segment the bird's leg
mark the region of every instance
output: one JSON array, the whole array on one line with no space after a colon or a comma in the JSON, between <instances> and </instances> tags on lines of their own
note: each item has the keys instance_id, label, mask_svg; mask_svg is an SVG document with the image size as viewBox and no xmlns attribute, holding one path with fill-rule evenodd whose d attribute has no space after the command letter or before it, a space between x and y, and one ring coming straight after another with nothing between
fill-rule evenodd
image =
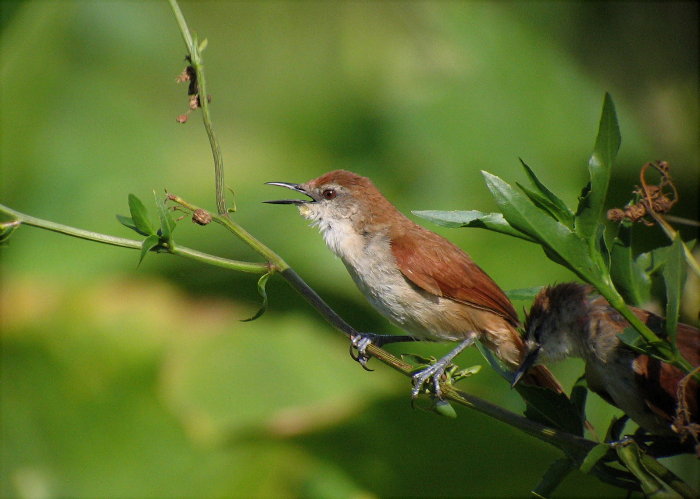
<instances>
[{"instance_id":1,"label":"bird's leg","mask_svg":"<svg viewBox=\"0 0 700 499\"><path fill-rule=\"evenodd\" d=\"M378 347L391 343L421 341L413 336L369 333L358 333L351 337L350 352L351 357L356 361L360 363L365 370L370 370L366 364L370 357L366 350L369 345L373 344Z\"/></svg>"},{"instance_id":2,"label":"bird's leg","mask_svg":"<svg viewBox=\"0 0 700 499\"><path fill-rule=\"evenodd\" d=\"M442 400L442 392L440 386L440 379L443 374L454 358L465 349L473 344L476 340L476 335L473 335L463 341L449 353L430 366L412 375L413 381L412 398L416 398L425 384L432 378L434 389L435 397Z\"/></svg>"}]
</instances>

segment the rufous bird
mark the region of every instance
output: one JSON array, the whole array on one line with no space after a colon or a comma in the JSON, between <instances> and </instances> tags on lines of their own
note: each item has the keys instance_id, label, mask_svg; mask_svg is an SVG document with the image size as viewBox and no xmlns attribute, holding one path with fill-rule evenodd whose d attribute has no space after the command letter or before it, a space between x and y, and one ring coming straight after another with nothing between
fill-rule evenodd
<instances>
[{"instance_id":1,"label":"rufous bird","mask_svg":"<svg viewBox=\"0 0 700 499\"><path fill-rule=\"evenodd\" d=\"M454 350L434 364L414 375L413 397L417 395L427 381L432 379L436 396L441 399L440 378L454 357L478 339L512 370L517 369L524 357L524 344L518 331L519 320L510 300L494 281L461 249L446 239L411 221L383 196L368 178L343 170L336 170L304 183L271 182L267 184L288 188L307 196L309 200L290 200L266 201L275 204L292 204L320 230L328 247L342 260L357 286L376 309L400 328L410 334L413 338L368 334L353 339L361 358L366 355L364 349L370 341L378 346L397 340L414 339L461 342ZM523 381L561 392L561 386L546 367L538 366L529 371Z\"/></svg>"},{"instance_id":2,"label":"rufous bird","mask_svg":"<svg viewBox=\"0 0 700 499\"><path fill-rule=\"evenodd\" d=\"M693 376L672 365L638 352L622 342L618 335L630 326L626 319L590 286L574 283L566 283L542 289L537 296L526 319L525 330L526 356L516 376L516 380L533 365L550 363L569 357L579 357L585 361L585 375L588 387L609 403L619 408L641 427L654 435L676 435L683 439L694 434L695 439L700 431L699 390L700 385ZM679 353L696 369L700 364L700 330L680 322L677 327L676 342ZM630 307L634 314L660 337L666 337L664 319L646 310Z\"/></svg>"}]
</instances>

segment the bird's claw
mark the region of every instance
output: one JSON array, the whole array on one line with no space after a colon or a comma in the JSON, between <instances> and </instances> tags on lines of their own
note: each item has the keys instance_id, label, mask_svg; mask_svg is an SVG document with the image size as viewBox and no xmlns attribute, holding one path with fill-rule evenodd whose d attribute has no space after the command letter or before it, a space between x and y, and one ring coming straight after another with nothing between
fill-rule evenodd
<instances>
[{"instance_id":1,"label":"bird's claw","mask_svg":"<svg viewBox=\"0 0 700 499\"><path fill-rule=\"evenodd\" d=\"M438 362L419 371L412 375L412 379L413 387L411 393L412 399L416 399L426 384L432 381L434 397L439 400L443 400L441 385L441 379L445 373L445 365L439 361Z\"/></svg>"},{"instance_id":2,"label":"bird's claw","mask_svg":"<svg viewBox=\"0 0 700 499\"><path fill-rule=\"evenodd\" d=\"M366 333L359 333L351 337L350 352L351 357L361 365L366 371L371 371L373 370L367 367L367 363L370 357L366 350L368 346L373 343L374 335Z\"/></svg>"}]
</instances>

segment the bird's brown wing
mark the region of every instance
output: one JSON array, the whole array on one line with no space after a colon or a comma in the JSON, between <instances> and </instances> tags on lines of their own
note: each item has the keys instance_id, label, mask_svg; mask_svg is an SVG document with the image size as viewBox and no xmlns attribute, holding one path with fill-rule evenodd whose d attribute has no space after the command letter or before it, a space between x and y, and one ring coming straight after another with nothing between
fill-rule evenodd
<instances>
[{"instance_id":1,"label":"bird's brown wing","mask_svg":"<svg viewBox=\"0 0 700 499\"><path fill-rule=\"evenodd\" d=\"M515 310L509 299L493 280L480 268L472 260L464 251L440 236L416 225L420 229L409 237L400 234L392 238L392 252L398 266L405 277L417 286L433 294L467 304L476 308L490 311L504 318L513 325L517 325L519 321Z\"/></svg>"},{"instance_id":2,"label":"bird's brown wing","mask_svg":"<svg viewBox=\"0 0 700 499\"><path fill-rule=\"evenodd\" d=\"M637 377L637 381L648 395L648 404L651 410L670 421L675 417L679 408L676 404L681 382L687 377L686 373L671 365L645 355L639 355L635 360L634 367ZM677 327L676 344L681 355L695 368L700 366L700 330L680 322ZM682 390L682 405L681 410L685 410L689 415L689 422L700 423L700 386L694 378L690 377L685 381ZM647 311L632 307L633 312L648 326L661 337L666 336L663 326L663 319Z\"/></svg>"}]
</instances>

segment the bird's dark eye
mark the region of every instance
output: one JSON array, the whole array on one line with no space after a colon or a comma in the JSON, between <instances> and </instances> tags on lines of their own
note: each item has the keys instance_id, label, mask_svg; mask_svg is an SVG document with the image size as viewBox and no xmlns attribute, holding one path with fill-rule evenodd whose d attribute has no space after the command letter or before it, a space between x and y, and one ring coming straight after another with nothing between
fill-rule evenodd
<instances>
[{"instance_id":1,"label":"bird's dark eye","mask_svg":"<svg viewBox=\"0 0 700 499\"><path fill-rule=\"evenodd\" d=\"M322 193L322 197L327 200L331 200L335 198L337 195L337 193L335 189L324 189Z\"/></svg>"}]
</instances>

